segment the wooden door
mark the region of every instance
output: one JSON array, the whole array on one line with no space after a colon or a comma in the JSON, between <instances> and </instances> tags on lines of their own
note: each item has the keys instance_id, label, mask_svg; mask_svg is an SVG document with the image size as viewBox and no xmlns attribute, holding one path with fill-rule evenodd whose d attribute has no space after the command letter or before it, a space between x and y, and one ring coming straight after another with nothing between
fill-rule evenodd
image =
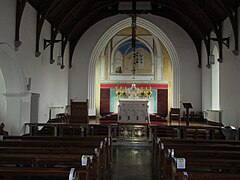
<instances>
[{"instance_id":1,"label":"wooden door","mask_svg":"<svg viewBox=\"0 0 240 180\"><path fill-rule=\"evenodd\" d=\"M168 115L168 89L158 89L157 94L157 113L162 116L165 117Z\"/></svg>"},{"instance_id":2,"label":"wooden door","mask_svg":"<svg viewBox=\"0 0 240 180\"><path fill-rule=\"evenodd\" d=\"M103 115L110 112L110 89L101 89L100 92L100 114Z\"/></svg>"}]
</instances>

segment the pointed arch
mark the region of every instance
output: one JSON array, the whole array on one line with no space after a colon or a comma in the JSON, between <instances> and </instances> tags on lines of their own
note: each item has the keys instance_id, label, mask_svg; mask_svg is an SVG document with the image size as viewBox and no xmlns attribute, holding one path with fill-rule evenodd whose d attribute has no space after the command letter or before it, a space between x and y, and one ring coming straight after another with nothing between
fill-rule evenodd
<instances>
[{"instance_id":1,"label":"pointed arch","mask_svg":"<svg viewBox=\"0 0 240 180\"><path fill-rule=\"evenodd\" d=\"M95 88L95 81L96 62L102 50L102 47L105 47L110 40L115 34L121 30L130 26L131 26L131 18L127 18L117 23L106 31L96 44L91 55L90 60L88 74L88 88L89 110L89 115L96 115L95 102L96 91ZM150 32L160 40L166 48L168 50L172 64L173 74L173 92L172 103L173 107L180 107L180 66L179 61L176 50L171 42L162 30L160 30L157 26L150 22L142 18L138 17L137 20L137 25L148 30Z\"/></svg>"},{"instance_id":2,"label":"pointed arch","mask_svg":"<svg viewBox=\"0 0 240 180\"><path fill-rule=\"evenodd\" d=\"M22 93L26 92L25 81L25 79L24 74L19 61L18 58L15 53L8 44L4 43L0 43L0 66L1 70L2 70L6 85L6 92L7 94L18 93Z\"/></svg>"},{"instance_id":3,"label":"pointed arch","mask_svg":"<svg viewBox=\"0 0 240 180\"><path fill-rule=\"evenodd\" d=\"M217 60L219 57L219 51L217 47L218 46L214 46L212 54L213 54L212 71L212 109L215 110L220 110L220 97L219 80L220 80L219 77L220 77L219 74L219 62Z\"/></svg>"},{"instance_id":4,"label":"pointed arch","mask_svg":"<svg viewBox=\"0 0 240 180\"><path fill-rule=\"evenodd\" d=\"M22 113L22 100L21 98L27 95L26 87L26 83L24 73L19 60L14 50L6 43L0 43L0 66L4 80L5 86L5 91L3 94L5 97L5 101L3 106L6 118L3 120L8 130L11 135L18 135L22 134L23 128L23 126L26 121L26 119L25 118L23 122Z\"/></svg>"}]
</instances>

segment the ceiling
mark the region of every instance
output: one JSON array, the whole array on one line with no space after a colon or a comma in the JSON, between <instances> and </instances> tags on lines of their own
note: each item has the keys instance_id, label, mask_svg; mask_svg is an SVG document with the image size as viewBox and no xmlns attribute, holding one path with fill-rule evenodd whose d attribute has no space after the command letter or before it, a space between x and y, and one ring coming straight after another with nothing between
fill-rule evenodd
<instances>
[{"instance_id":1,"label":"ceiling","mask_svg":"<svg viewBox=\"0 0 240 180\"><path fill-rule=\"evenodd\" d=\"M147 10L136 10L136 13L149 13L166 18L174 22L184 29L193 41L197 50L199 58L198 66L201 67L201 42L204 41L207 49L207 52L210 53L209 36L210 32L214 31L216 35L216 39L220 45L225 40L222 36L221 31L221 24L228 16L230 19L235 38L238 37L237 10L240 4L240 0L153 0L147 2L151 4L151 8ZM50 22L54 28L52 32L60 32L64 37L65 42L70 42L70 49L71 57L78 41L85 32L95 23L105 18L122 13L130 14L133 10L119 10L119 2L133 2L131 1L123 0L119 1L109 0L27 0L27 2L37 10L39 19L43 21L46 20ZM235 50L238 50L238 45L235 44ZM147 1L140 0L137 2L146 2ZM221 60L221 51L220 53L220 62Z\"/></svg>"}]
</instances>

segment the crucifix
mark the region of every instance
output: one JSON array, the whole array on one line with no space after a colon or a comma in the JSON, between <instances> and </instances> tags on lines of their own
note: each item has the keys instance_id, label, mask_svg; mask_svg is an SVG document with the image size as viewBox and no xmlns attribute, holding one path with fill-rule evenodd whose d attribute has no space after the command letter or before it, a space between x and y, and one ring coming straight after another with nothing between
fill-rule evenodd
<instances>
[{"instance_id":1,"label":"crucifix","mask_svg":"<svg viewBox=\"0 0 240 180\"><path fill-rule=\"evenodd\" d=\"M132 20L132 26L131 24L132 32L132 41L133 57L133 67L132 71L134 78L133 76L133 80L135 77L136 69L135 65L136 67L136 54L137 56L136 51L136 1L134 0L132 2L132 6L133 12L131 16Z\"/></svg>"},{"instance_id":2,"label":"crucifix","mask_svg":"<svg viewBox=\"0 0 240 180\"><path fill-rule=\"evenodd\" d=\"M132 71L134 77L132 78L135 79L135 75L136 71L135 65L134 64Z\"/></svg>"}]
</instances>

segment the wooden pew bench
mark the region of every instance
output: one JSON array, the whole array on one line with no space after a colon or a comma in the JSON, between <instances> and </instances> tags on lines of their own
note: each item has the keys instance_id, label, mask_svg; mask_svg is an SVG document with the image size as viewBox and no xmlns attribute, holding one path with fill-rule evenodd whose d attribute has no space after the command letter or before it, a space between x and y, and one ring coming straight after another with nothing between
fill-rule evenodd
<instances>
[{"instance_id":1,"label":"wooden pew bench","mask_svg":"<svg viewBox=\"0 0 240 180\"><path fill-rule=\"evenodd\" d=\"M240 177L240 159L239 142L217 141L215 145L213 141L206 141L205 145L205 141L189 140L181 140L153 139L153 172L157 179L165 178L170 176L172 178L175 176L170 173L177 174L178 171L174 171L175 161L171 162L169 155L174 155L175 157L186 158L186 171L190 173L194 172L198 172L202 171L202 173L208 172L209 173L229 173L236 175L237 172ZM174 149L174 153L167 149ZM167 171L166 169L172 169Z\"/></svg>"},{"instance_id":2,"label":"wooden pew bench","mask_svg":"<svg viewBox=\"0 0 240 180\"><path fill-rule=\"evenodd\" d=\"M66 180L64 179L85 180L89 180L89 176L88 173L90 168L88 165L87 168L83 170L82 170L79 168L58 167L45 168L43 167L1 167L0 170L0 180L1 178L5 179L9 179L7 180L13 179L17 177L19 178L20 177L24 178L24 177L40 178L38 179L49 177L53 178L53 177L58 179L58 180L62 179Z\"/></svg>"},{"instance_id":3,"label":"wooden pew bench","mask_svg":"<svg viewBox=\"0 0 240 180\"><path fill-rule=\"evenodd\" d=\"M239 174L235 174L221 173L205 172L188 172L188 180L214 180L212 179L219 180L239 180L240 175Z\"/></svg>"},{"instance_id":4,"label":"wooden pew bench","mask_svg":"<svg viewBox=\"0 0 240 180\"><path fill-rule=\"evenodd\" d=\"M111 143L106 141L103 142L98 140L92 142L89 140L82 142L83 141L78 142L76 139L72 141L72 137L70 141L54 141L52 138L52 141L26 140L17 140L15 139L0 141L0 163L3 167L5 163L12 166L17 165L26 165L31 167L38 166L48 167L65 166L74 166L78 167L80 163L81 155L94 155L96 147L100 146L100 150L96 154L100 157L95 161L97 168L93 168L92 176L96 178L103 179L106 173L107 168L109 164L108 162L110 158L106 156L109 155L106 149L107 146L111 145ZM17 157L18 159L17 164L13 159Z\"/></svg>"},{"instance_id":5,"label":"wooden pew bench","mask_svg":"<svg viewBox=\"0 0 240 180\"><path fill-rule=\"evenodd\" d=\"M234 145L239 145L240 147L240 141L224 140L205 140L189 139L183 139L185 140L179 139L174 139L160 138L154 137L154 141L156 141L156 139L159 139L162 143L167 144L171 144L175 143L176 144L205 144L212 145L210 144L219 145L229 145L233 146Z\"/></svg>"},{"instance_id":6,"label":"wooden pew bench","mask_svg":"<svg viewBox=\"0 0 240 180\"><path fill-rule=\"evenodd\" d=\"M77 154L68 154L71 152L64 154L58 154L56 153L52 150L53 153L41 154L40 152L36 152L37 150L31 153L25 153L21 154L17 152L19 149L14 153L12 154L8 153L4 154L0 154L0 167L8 168L17 167L28 167L57 168L61 168L63 167L71 169L72 167L79 168L83 171L85 168L81 166L81 155L76 153ZM85 174L87 174L91 173L92 178L93 177L100 177L104 175L100 173L102 169L100 161L99 157L97 157L98 153L95 153L93 157L92 163L88 162L88 166L92 169L91 170L90 172L85 172ZM88 150L87 149L78 153L82 153L86 155L91 155L95 152Z\"/></svg>"},{"instance_id":7,"label":"wooden pew bench","mask_svg":"<svg viewBox=\"0 0 240 180\"><path fill-rule=\"evenodd\" d=\"M211 139L224 139L224 138L221 127L207 126L209 127L193 126L156 126L153 131L153 135L157 137L165 138L170 139L200 139L204 140Z\"/></svg>"},{"instance_id":8,"label":"wooden pew bench","mask_svg":"<svg viewBox=\"0 0 240 180\"><path fill-rule=\"evenodd\" d=\"M70 136L60 136L62 137L58 136L3 136L3 140L43 140L52 141L52 140L54 141L58 140L63 141L90 141L97 140L101 141L107 137L105 136L88 136L84 137Z\"/></svg>"},{"instance_id":9,"label":"wooden pew bench","mask_svg":"<svg viewBox=\"0 0 240 180\"><path fill-rule=\"evenodd\" d=\"M166 161L167 161L167 168L166 173L162 176L163 178L161 179L176 180L210 180L214 179L221 180L238 180L240 176L240 173L229 173L217 171L210 171L205 169L201 169L201 167L199 167L195 170L191 170L187 169L181 170L177 169L176 166L175 157L168 157ZM204 162L205 164L205 165L210 162ZM238 163L240 162L235 162Z\"/></svg>"},{"instance_id":10,"label":"wooden pew bench","mask_svg":"<svg viewBox=\"0 0 240 180\"><path fill-rule=\"evenodd\" d=\"M95 176L106 176L108 172L108 169L106 169L106 164L107 166L106 160L103 155L103 151L100 150L96 151L96 149L90 148L69 148L71 149L63 148L43 148L19 147L16 148L12 147L0 147L0 152L2 152L0 155L0 165L4 166L3 165L7 162L9 164L13 165L15 164L20 165L22 164L36 166L50 166L52 167L53 165L62 166L62 165L74 167L79 166L82 155L94 155L95 158L93 159L94 163L91 166L94 173L91 173ZM18 161L15 161L17 157ZM12 164L10 163L13 162Z\"/></svg>"},{"instance_id":11,"label":"wooden pew bench","mask_svg":"<svg viewBox=\"0 0 240 180\"><path fill-rule=\"evenodd\" d=\"M107 168L111 168L112 154L112 143L111 138L95 137L80 138L60 137L49 137L49 141L47 137L16 137L8 138L6 137L4 141L0 141L0 146L19 146L28 147L26 146L35 147L66 147L64 146L73 147L98 147L101 142L103 142L103 148L104 146L103 153L104 155L107 160ZM16 141L20 141L21 142L16 142Z\"/></svg>"},{"instance_id":12,"label":"wooden pew bench","mask_svg":"<svg viewBox=\"0 0 240 180\"><path fill-rule=\"evenodd\" d=\"M73 141L76 142L82 143L82 146L84 146L89 143L91 144L95 144L102 141L104 142L103 147L104 145L104 155L106 155L107 161L107 167L105 168L109 169L111 168L112 158L112 140L111 138L107 138L104 136L94 136L80 137L66 136L62 137L46 136L5 136L3 137L4 141L35 141L36 146L38 146L40 142L37 143L36 141L48 141L48 147L54 146L54 142L49 142L50 141L55 141L60 142L64 141L64 142L68 141L68 143L72 146L74 145ZM34 146L33 142L32 144L31 142L31 146ZM66 144L67 143L63 144L66 145ZM1 140L0 142L1 144Z\"/></svg>"}]
</instances>

